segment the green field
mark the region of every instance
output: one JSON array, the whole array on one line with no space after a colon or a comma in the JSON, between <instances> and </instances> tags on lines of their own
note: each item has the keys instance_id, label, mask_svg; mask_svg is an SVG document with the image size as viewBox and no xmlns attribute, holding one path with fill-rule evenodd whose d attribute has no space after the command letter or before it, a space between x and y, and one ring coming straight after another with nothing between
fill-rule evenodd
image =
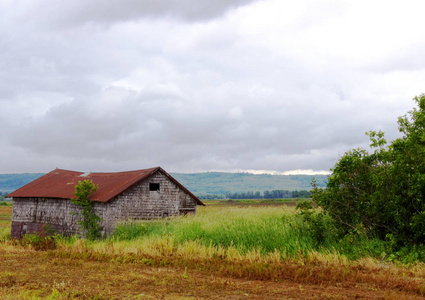
<instances>
[{"instance_id":1,"label":"green field","mask_svg":"<svg viewBox=\"0 0 425 300\"><path fill-rule=\"evenodd\" d=\"M167 243L172 242L173 245L184 245L189 242L194 243L202 247L212 247L223 249L231 248L243 255L251 251L258 251L264 255L277 251L282 258L296 256L298 252L309 253L315 252L328 253L336 253L352 260L364 257L371 257L384 260L392 257L390 247L383 241L376 239L371 239L361 234L340 237L330 218L326 217L317 222L307 221L295 210L296 201L289 201L284 199L272 201L256 200L224 201L212 200L206 201L207 207L198 207L197 215L165 219L145 221L138 221L120 224L113 235L104 240L91 244L95 249L112 241L126 251L130 251L136 245L142 249L154 240L163 240ZM11 214L12 210L10 206L0 206L0 239L7 239L10 235ZM77 239L61 239L61 242L71 247L76 240Z\"/></svg>"},{"instance_id":2,"label":"green field","mask_svg":"<svg viewBox=\"0 0 425 300\"><path fill-rule=\"evenodd\" d=\"M345 256L350 259L357 259L363 257L373 257L378 258L385 256L386 246L384 242L367 238L361 235L355 236L345 239L339 239L329 218L322 221L324 229L320 232L313 225L306 222L296 211L294 207L284 205L276 206L272 204L259 206L253 205L245 205L210 205L198 208L198 214L194 216L164 220L123 224L117 228L114 235L110 239L123 244L129 243L134 246L136 240L138 245L147 245L152 239L165 238L171 238L174 244L183 245L188 242L193 242L206 247L212 246L227 249L231 247L242 254L252 251L258 251L264 255L278 251L282 257L294 257L301 251L307 253L315 251L325 253L335 252Z\"/></svg>"},{"instance_id":3,"label":"green field","mask_svg":"<svg viewBox=\"0 0 425 300\"><path fill-rule=\"evenodd\" d=\"M0 207L0 280L0 298L5 299L121 299L125 297L132 299L192 299L195 294L201 299L246 299L247 295L252 299L311 298L343 299L384 297L390 299L414 299L425 295L425 264L413 261L407 265L392 262L395 258L388 252L390 248L385 242L367 238L361 234L338 238L331 221L326 218L317 223L305 219L293 206L270 204L256 205L245 201L245 205L217 203L198 208L197 215L120 224L114 235L104 240L90 242L77 237L41 239L35 236L29 236L20 241L10 240L11 207Z\"/></svg>"}]
</instances>

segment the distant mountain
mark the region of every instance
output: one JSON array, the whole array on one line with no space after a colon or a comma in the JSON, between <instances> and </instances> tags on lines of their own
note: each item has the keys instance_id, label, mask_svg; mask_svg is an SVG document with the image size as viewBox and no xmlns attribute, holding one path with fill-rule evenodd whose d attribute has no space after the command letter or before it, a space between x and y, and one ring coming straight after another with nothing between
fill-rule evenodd
<instances>
[{"instance_id":1,"label":"distant mountain","mask_svg":"<svg viewBox=\"0 0 425 300\"><path fill-rule=\"evenodd\" d=\"M0 192L11 192L36 179L45 174L43 173L23 173L21 174L0 174Z\"/></svg>"},{"instance_id":2,"label":"distant mountain","mask_svg":"<svg viewBox=\"0 0 425 300\"><path fill-rule=\"evenodd\" d=\"M262 174L240 173L211 172L197 173L192 174L178 173L170 174L193 193L196 195L224 195L227 193L239 193L251 191L254 192L258 191L263 192L266 190L287 190L291 191L298 190L310 190L313 177L315 178L319 186L325 187L328 179L328 175L276 175Z\"/></svg>"},{"instance_id":3,"label":"distant mountain","mask_svg":"<svg viewBox=\"0 0 425 300\"><path fill-rule=\"evenodd\" d=\"M328 175L279 175L240 173L210 172L204 173L194 173L190 174L182 173L171 173L171 175L195 195L224 195L228 193L257 192L255 191L263 192L266 190L287 190L291 191L298 190L310 190L312 178L316 178L318 184L323 187L326 186ZM0 174L0 192L11 192L24 185L45 174L42 173L24 173L22 174Z\"/></svg>"}]
</instances>

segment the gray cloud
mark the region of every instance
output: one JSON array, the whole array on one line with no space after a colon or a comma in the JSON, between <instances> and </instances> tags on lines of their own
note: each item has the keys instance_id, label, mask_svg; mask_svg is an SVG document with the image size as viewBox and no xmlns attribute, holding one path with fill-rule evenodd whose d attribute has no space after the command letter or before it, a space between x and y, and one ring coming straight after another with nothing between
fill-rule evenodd
<instances>
[{"instance_id":1,"label":"gray cloud","mask_svg":"<svg viewBox=\"0 0 425 300\"><path fill-rule=\"evenodd\" d=\"M177 1L163 0L145 0L141 1L137 0L116 0L104 1L100 0L86 1L81 0L61 2L57 1L53 2L45 0L36 0L17 4L11 4L12 8L17 11L12 15L16 20L32 22L46 25L59 27L66 26L77 26L87 24L100 24L107 25L112 23L130 21L138 21L143 18L166 18L194 22L209 20L219 17L231 10L247 5L257 0L218 0L214 1L186 0Z\"/></svg>"},{"instance_id":2,"label":"gray cloud","mask_svg":"<svg viewBox=\"0 0 425 300\"><path fill-rule=\"evenodd\" d=\"M406 28L418 33L419 38L411 43L406 38L404 48L392 51L398 44L384 35L378 44L370 45L371 37L350 22L361 17L357 11L364 3L353 8L346 2L321 1L313 11L304 0L291 5L276 1L219 1L204 3L197 1L168 2L164 1L135 1L121 2L77 1L53 3L40 0L2 4L0 32L3 38L0 44L0 100L2 115L0 122L0 172L19 172L48 171L56 167L81 170L102 171L136 169L160 165L170 171L243 170L266 170L285 171L297 169L328 170L346 150L369 145L364 131L384 129L390 139L397 137L396 118L413 107L412 97L420 93L425 78L422 61L424 57L418 47L424 44L425 38L418 28L409 23ZM345 39L338 30L359 33ZM337 36L343 38L351 47L332 39ZM404 34L395 32L392 39L404 39Z\"/></svg>"}]
</instances>

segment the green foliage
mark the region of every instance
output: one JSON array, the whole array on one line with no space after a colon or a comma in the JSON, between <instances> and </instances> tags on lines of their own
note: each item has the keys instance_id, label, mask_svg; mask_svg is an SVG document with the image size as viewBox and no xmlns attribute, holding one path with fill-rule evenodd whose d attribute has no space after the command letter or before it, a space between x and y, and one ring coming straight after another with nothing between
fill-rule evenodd
<instances>
[{"instance_id":1,"label":"green foliage","mask_svg":"<svg viewBox=\"0 0 425 300\"><path fill-rule=\"evenodd\" d=\"M101 219L100 217L96 215L93 209L94 202L89 199L91 194L98 189L98 185L96 185L90 180L84 180L83 182L79 181L75 188L75 194L76 198L70 200L72 203L79 206L82 210L78 213L81 217L81 221L77 221L83 230L85 237L90 240L94 240L100 237L101 229L102 229L100 225Z\"/></svg>"},{"instance_id":2,"label":"green foliage","mask_svg":"<svg viewBox=\"0 0 425 300\"><path fill-rule=\"evenodd\" d=\"M306 200L298 202L296 208L299 212L298 214L304 222L305 229L312 238L315 247L317 248L321 246L324 246L329 237L332 239L336 237L335 232L336 232L334 222L322 213L313 208L312 200Z\"/></svg>"},{"instance_id":3,"label":"green foliage","mask_svg":"<svg viewBox=\"0 0 425 300\"><path fill-rule=\"evenodd\" d=\"M11 239L11 230L10 226L0 226L0 242L2 242L7 241Z\"/></svg>"},{"instance_id":4,"label":"green foliage","mask_svg":"<svg viewBox=\"0 0 425 300\"><path fill-rule=\"evenodd\" d=\"M407 245L403 247L402 247L396 251L392 252L388 255L387 260L390 261L400 261L407 264L413 263L417 263L417 261L425 262L425 245Z\"/></svg>"},{"instance_id":5,"label":"green foliage","mask_svg":"<svg viewBox=\"0 0 425 300\"><path fill-rule=\"evenodd\" d=\"M300 211L300 215L304 217L307 220L305 221L310 221L313 214L314 213L313 208L311 201L301 201L296 205L296 209Z\"/></svg>"},{"instance_id":6,"label":"green foliage","mask_svg":"<svg viewBox=\"0 0 425 300\"><path fill-rule=\"evenodd\" d=\"M332 174L329 178L326 189L322 189L313 183L313 200L339 224L339 234L343 236L356 233L365 233L369 236L389 241L395 248L404 245L416 245L425 243L425 94L414 98L419 108L414 108L408 115L400 117L398 121L399 129L403 136L393 141L387 147L383 132L370 131L368 134L371 141L371 148L375 150L370 153L363 149L354 149L344 154L332 170Z\"/></svg>"},{"instance_id":7,"label":"green foliage","mask_svg":"<svg viewBox=\"0 0 425 300\"><path fill-rule=\"evenodd\" d=\"M43 251L56 249L56 236L52 235L45 236L42 234L25 234L19 242L24 246L29 246L35 250L39 251Z\"/></svg>"}]
</instances>

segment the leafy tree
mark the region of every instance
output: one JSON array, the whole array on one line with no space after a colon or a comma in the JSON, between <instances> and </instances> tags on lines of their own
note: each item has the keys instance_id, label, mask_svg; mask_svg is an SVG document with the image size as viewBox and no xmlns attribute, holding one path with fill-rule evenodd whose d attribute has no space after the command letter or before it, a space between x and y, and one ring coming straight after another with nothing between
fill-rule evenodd
<instances>
[{"instance_id":1,"label":"leafy tree","mask_svg":"<svg viewBox=\"0 0 425 300\"><path fill-rule=\"evenodd\" d=\"M394 241L400 245L409 244L425 244L425 95L413 98L418 107L410 111L408 115L403 116L398 119L399 130L403 136L393 141L387 147L384 133L372 131L368 132L371 142L371 147L374 151L370 153L364 149L354 149L344 154L336 164L328 181L326 189L322 189L313 183L312 199L320 206L338 223L342 234L361 231L373 236Z\"/></svg>"},{"instance_id":2,"label":"leafy tree","mask_svg":"<svg viewBox=\"0 0 425 300\"><path fill-rule=\"evenodd\" d=\"M79 206L81 209L79 213L73 213L71 214L81 215L81 220L78 222L82 229L86 238L90 240L94 240L100 237L101 229L100 223L102 219L96 215L93 209L95 203L89 199L91 194L95 192L98 188L98 185L94 184L91 180L84 180L83 182L79 181L75 188L75 194L76 198L70 200L72 203Z\"/></svg>"}]
</instances>

